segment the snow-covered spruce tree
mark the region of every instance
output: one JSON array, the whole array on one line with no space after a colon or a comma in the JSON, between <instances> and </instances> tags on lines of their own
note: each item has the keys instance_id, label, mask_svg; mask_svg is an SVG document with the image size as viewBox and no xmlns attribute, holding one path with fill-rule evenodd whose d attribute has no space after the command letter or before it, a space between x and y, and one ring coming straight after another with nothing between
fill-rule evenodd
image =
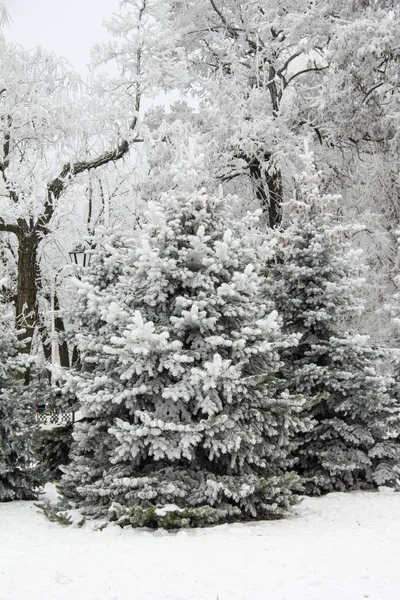
<instances>
[{"instance_id":1,"label":"snow-covered spruce tree","mask_svg":"<svg viewBox=\"0 0 400 600\"><path fill-rule=\"evenodd\" d=\"M393 380L381 371L386 354L384 350L373 346L368 336L350 330L352 317L363 308L357 294L361 284L356 272L355 253L345 241L344 228L333 224L327 211L332 198L321 196L318 189L318 174L314 171L310 154L305 154L306 171L299 177L297 199L288 205L293 222L280 237L274 264L269 273L275 282L274 298L286 332L301 334L299 345L284 351L287 376L293 381L289 390L311 397L308 413L317 422L313 429L299 436L299 447L296 453L298 471L304 480L307 493L316 494L337 490L370 487L382 484L398 485L400 472L400 406L393 394Z\"/></svg>"},{"instance_id":2,"label":"snow-covered spruce tree","mask_svg":"<svg viewBox=\"0 0 400 600\"><path fill-rule=\"evenodd\" d=\"M299 416L303 399L289 395L276 374L280 367L279 350L293 344L293 336L283 336L267 293L262 263L250 240L249 223L234 221L227 199L209 196L199 183L198 167L192 159L176 168L173 189L150 207L137 247L125 256L123 273L104 287L104 263L119 261L114 248L93 257L91 273L80 281L78 311L81 322L78 340L84 366L89 369L76 386L85 420L76 424L71 462L59 486L65 497L79 506L85 514L105 515L123 525L161 527L199 526L236 520L275 518L283 515L296 500L293 490L299 478L288 470L292 434L306 426Z\"/></svg>"},{"instance_id":3,"label":"snow-covered spruce tree","mask_svg":"<svg viewBox=\"0 0 400 600\"><path fill-rule=\"evenodd\" d=\"M40 487L39 477L33 466L34 460L32 452L32 430L31 426L33 407L29 405L29 397L18 375L24 372L28 365L26 355L17 355L22 344L17 339L13 324L13 318L1 305L0 310L0 502L15 500L27 500L35 498Z\"/></svg>"}]
</instances>

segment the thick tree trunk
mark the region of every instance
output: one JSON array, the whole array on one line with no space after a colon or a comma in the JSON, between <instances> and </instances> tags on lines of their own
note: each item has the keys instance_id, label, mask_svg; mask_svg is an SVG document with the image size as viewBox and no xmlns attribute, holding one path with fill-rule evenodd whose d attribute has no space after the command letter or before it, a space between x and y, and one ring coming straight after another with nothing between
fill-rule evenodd
<instances>
[{"instance_id":1,"label":"thick tree trunk","mask_svg":"<svg viewBox=\"0 0 400 600\"><path fill-rule=\"evenodd\" d=\"M33 335L37 319L37 282L36 278L37 260L37 255L39 239L35 232L25 232L18 235L18 280L16 310L16 325L18 329L24 329L19 338L25 341L25 345L24 352L29 353L31 349Z\"/></svg>"}]
</instances>

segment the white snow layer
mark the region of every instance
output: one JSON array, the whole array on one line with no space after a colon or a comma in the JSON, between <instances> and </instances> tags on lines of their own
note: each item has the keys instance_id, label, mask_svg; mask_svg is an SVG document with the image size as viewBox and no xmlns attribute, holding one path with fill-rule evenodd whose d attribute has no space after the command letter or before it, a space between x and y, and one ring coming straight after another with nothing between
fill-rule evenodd
<instances>
[{"instance_id":1,"label":"white snow layer","mask_svg":"<svg viewBox=\"0 0 400 600\"><path fill-rule=\"evenodd\" d=\"M291 517L280 521L227 525L198 530L184 530L177 533L158 531L123 529L111 525L102 531L95 531L86 524L80 529L74 526L66 527L48 522L30 502L0 503L0 600L275 600L397 600L400 596L400 493L388 493L383 489L379 492L334 493L319 499L306 498Z\"/></svg>"}]
</instances>

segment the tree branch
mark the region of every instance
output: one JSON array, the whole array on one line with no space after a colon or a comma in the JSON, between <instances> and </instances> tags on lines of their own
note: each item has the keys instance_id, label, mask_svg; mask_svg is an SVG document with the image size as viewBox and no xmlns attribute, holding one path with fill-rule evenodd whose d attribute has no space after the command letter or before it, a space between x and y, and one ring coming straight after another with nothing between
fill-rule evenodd
<instances>
[{"instance_id":1,"label":"tree branch","mask_svg":"<svg viewBox=\"0 0 400 600\"><path fill-rule=\"evenodd\" d=\"M216 5L214 0L210 0L211 5L213 9L219 17L221 21L225 27L228 32L236 39L238 38L238 34L236 30L228 23L222 12Z\"/></svg>"},{"instance_id":2,"label":"tree branch","mask_svg":"<svg viewBox=\"0 0 400 600\"><path fill-rule=\"evenodd\" d=\"M3 219L0 219L0 232L6 232L13 233L17 236L21 235L21 231L17 224L8 224L3 221Z\"/></svg>"},{"instance_id":3,"label":"tree branch","mask_svg":"<svg viewBox=\"0 0 400 600\"><path fill-rule=\"evenodd\" d=\"M288 67L290 63L302 54L300 51L298 52L296 52L287 59L279 70L277 70L277 75L281 77Z\"/></svg>"},{"instance_id":4,"label":"tree branch","mask_svg":"<svg viewBox=\"0 0 400 600\"><path fill-rule=\"evenodd\" d=\"M73 163L65 163L59 175L50 182L47 186L47 198L43 213L38 224L38 229L43 232L46 231L48 225L53 215L55 208L55 202L59 199L67 184L67 179L82 173L102 166L111 162L115 162L127 154L130 148L130 144L143 142L142 138L136 138L130 142L126 140L122 140L115 150L109 151L104 153L92 160ZM135 129L137 122L136 116L130 127L131 130Z\"/></svg>"},{"instance_id":5,"label":"tree branch","mask_svg":"<svg viewBox=\"0 0 400 600\"><path fill-rule=\"evenodd\" d=\"M320 72L329 68L329 65L327 65L323 67L318 67L316 66L305 69L302 70L297 72L288 79L287 82L286 87L297 77L308 72Z\"/></svg>"}]
</instances>

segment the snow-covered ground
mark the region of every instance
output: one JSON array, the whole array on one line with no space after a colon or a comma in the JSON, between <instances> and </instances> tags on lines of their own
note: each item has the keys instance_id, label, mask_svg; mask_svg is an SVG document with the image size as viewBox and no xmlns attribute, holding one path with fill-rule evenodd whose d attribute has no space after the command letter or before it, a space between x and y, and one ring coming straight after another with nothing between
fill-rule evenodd
<instances>
[{"instance_id":1,"label":"snow-covered ground","mask_svg":"<svg viewBox=\"0 0 400 600\"><path fill-rule=\"evenodd\" d=\"M110 526L102 531L94 531L89 525L64 527L48 522L30 502L0 503L0 600L336 600L397 600L400 596L400 493L360 493L333 494L317 499L306 498L291 517L281 521L231 525L172 533L126 529Z\"/></svg>"}]
</instances>

